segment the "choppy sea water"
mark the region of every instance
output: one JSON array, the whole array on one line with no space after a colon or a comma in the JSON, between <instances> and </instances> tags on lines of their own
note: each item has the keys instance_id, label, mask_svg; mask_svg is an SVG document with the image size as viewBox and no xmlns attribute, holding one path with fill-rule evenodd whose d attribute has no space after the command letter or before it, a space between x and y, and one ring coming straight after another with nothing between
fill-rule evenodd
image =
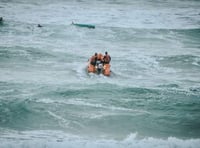
<instances>
[{"instance_id":1,"label":"choppy sea water","mask_svg":"<svg viewBox=\"0 0 200 148\"><path fill-rule=\"evenodd\" d=\"M5 20L0 26L0 147L6 148L11 147L70 147L74 148L79 147L93 148L100 147L110 148L155 147L186 147L197 148L200 144L200 13L200 2L196 0L187 1L177 0L156 1L110 0L96 0L92 1L86 0L60 0L56 1L50 0L38 0L34 1L28 0L0 0L0 16ZM108 77L102 75L88 74L86 68L88 58L96 52L104 53L106 50L112 56L111 67L112 75ZM96 25L96 29L81 28L71 25L71 22ZM39 23L44 27L36 27Z\"/></svg>"}]
</instances>

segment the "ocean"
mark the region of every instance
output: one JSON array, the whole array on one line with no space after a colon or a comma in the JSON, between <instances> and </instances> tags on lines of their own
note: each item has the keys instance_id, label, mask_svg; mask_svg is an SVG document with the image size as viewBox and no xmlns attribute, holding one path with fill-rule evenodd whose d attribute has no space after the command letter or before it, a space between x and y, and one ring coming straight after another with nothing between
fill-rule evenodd
<instances>
[{"instance_id":1,"label":"ocean","mask_svg":"<svg viewBox=\"0 0 200 148\"><path fill-rule=\"evenodd\" d=\"M200 148L200 8L200 1L195 0L79 0L0 0L0 16L4 20L0 24L0 148L109 148ZM88 60L95 52L104 54L106 50L111 57L111 76L88 74L86 69ZM95 29L75 26L71 22L95 25Z\"/></svg>"}]
</instances>

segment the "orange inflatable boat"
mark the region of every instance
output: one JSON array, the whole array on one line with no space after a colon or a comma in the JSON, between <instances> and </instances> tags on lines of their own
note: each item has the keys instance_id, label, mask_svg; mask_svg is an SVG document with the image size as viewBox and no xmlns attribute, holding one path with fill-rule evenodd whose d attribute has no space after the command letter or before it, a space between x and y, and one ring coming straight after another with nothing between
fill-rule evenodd
<instances>
[{"instance_id":1,"label":"orange inflatable boat","mask_svg":"<svg viewBox=\"0 0 200 148\"><path fill-rule=\"evenodd\" d=\"M91 59L89 59L87 69L88 73L91 73L102 74L106 76L110 76L111 73L110 68L111 67L110 64L104 64L101 60L97 59L96 64L91 64Z\"/></svg>"}]
</instances>

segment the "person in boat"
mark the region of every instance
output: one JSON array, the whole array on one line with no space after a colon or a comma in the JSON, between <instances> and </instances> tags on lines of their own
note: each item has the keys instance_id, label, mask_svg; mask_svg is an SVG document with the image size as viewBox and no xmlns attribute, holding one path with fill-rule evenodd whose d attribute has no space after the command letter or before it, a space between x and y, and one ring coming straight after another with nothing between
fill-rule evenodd
<instances>
[{"instance_id":1,"label":"person in boat","mask_svg":"<svg viewBox=\"0 0 200 148\"><path fill-rule=\"evenodd\" d=\"M106 51L104 56L103 59L103 63L105 64L109 64L111 60L111 58L107 51Z\"/></svg>"},{"instance_id":2,"label":"person in boat","mask_svg":"<svg viewBox=\"0 0 200 148\"><path fill-rule=\"evenodd\" d=\"M98 61L100 61L100 63L103 63L103 55L100 53L98 53L97 58Z\"/></svg>"},{"instance_id":3,"label":"person in boat","mask_svg":"<svg viewBox=\"0 0 200 148\"><path fill-rule=\"evenodd\" d=\"M102 72L103 64L103 55L100 53L98 53L97 56L96 67L98 75L99 74Z\"/></svg>"},{"instance_id":4,"label":"person in boat","mask_svg":"<svg viewBox=\"0 0 200 148\"><path fill-rule=\"evenodd\" d=\"M97 53L96 53L91 57L90 62L90 64L94 66L96 65L97 59Z\"/></svg>"}]
</instances>

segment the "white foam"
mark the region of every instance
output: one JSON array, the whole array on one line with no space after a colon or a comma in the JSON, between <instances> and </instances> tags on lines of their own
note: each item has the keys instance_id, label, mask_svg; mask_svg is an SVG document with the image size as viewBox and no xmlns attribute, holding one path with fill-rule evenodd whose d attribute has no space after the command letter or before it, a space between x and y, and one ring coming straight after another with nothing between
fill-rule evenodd
<instances>
[{"instance_id":1,"label":"white foam","mask_svg":"<svg viewBox=\"0 0 200 148\"><path fill-rule=\"evenodd\" d=\"M165 139L149 137L143 138L138 138L138 137L137 133L130 134L127 138L121 140L117 140L110 138L96 138L82 137L71 135L58 131L35 131L17 132L13 132L9 131L9 133L3 134L0 138L0 147L3 148L8 148L6 147L12 148L31 147L44 148L64 148L68 147L73 148L112 148L152 148L198 148L200 144L200 139L185 139L185 140L174 137L169 137Z\"/></svg>"},{"instance_id":2,"label":"white foam","mask_svg":"<svg viewBox=\"0 0 200 148\"><path fill-rule=\"evenodd\" d=\"M59 121L61 126L64 127L62 126L66 127L69 127L70 122L61 116L58 115L50 111L48 111L49 115L50 115L56 119L58 121Z\"/></svg>"}]
</instances>

